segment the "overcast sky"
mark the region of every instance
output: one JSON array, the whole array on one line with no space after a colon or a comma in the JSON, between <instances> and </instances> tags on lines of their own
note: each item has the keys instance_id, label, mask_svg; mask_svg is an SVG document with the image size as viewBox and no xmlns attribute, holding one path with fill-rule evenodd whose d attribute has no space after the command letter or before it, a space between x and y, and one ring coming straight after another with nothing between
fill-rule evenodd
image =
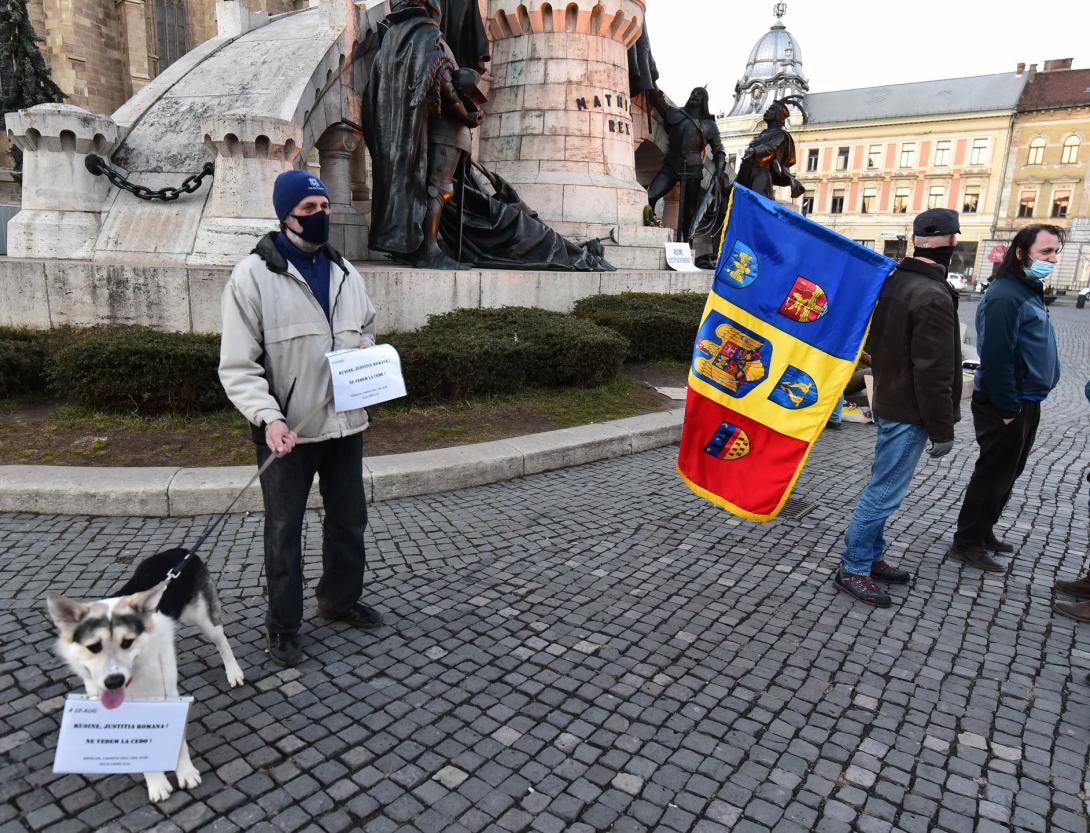
<instances>
[{"instance_id":1,"label":"overcast sky","mask_svg":"<svg viewBox=\"0 0 1090 833\"><path fill-rule=\"evenodd\" d=\"M894 3L887 0L789 0L783 21L799 45L812 93L866 86L1013 71L1019 61L1042 64L1046 59L1072 57L1076 68L1090 68L1090 3L1085 0L1033 0L1017 3L1006 0L948 0L933 4ZM647 17L654 55L661 74L659 85L674 101L684 101L693 86L708 84L713 113L731 108L734 86L743 73L751 48L775 21L772 0L647 0Z\"/></svg>"}]
</instances>

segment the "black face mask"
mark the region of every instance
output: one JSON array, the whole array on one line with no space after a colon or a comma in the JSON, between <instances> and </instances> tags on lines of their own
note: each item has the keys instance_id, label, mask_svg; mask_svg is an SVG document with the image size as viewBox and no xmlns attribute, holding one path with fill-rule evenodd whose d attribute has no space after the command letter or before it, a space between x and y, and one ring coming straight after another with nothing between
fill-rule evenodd
<instances>
[{"instance_id":1,"label":"black face mask","mask_svg":"<svg viewBox=\"0 0 1090 833\"><path fill-rule=\"evenodd\" d=\"M329 240L330 218L329 212L319 211L313 214L305 216L291 215L300 225L303 230L297 234L304 241L313 245L323 245Z\"/></svg>"},{"instance_id":2,"label":"black face mask","mask_svg":"<svg viewBox=\"0 0 1090 833\"><path fill-rule=\"evenodd\" d=\"M955 250L955 246L950 245L946 246L936 247L931 248L915 247L914 252L915 256L929 259L941 265L948 270L951 261Z\"/></svg>"}]
</instances>

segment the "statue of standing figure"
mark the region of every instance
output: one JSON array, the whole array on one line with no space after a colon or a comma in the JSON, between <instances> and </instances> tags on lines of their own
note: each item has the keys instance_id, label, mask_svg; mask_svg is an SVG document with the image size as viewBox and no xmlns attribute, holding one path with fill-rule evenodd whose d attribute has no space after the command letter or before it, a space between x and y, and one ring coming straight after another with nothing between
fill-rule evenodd
<instances>
[{"instance_id":1,"label":"statue of standing figure","mask_svg":"<svg viewBox=\"0 0 1090 833\"><path fill-rule=\"evenodd\" d=\"M764 113L766 128L751 141L741 160L736 182L768 198L773 199L773 186L790 187L792 200L798 198L805 192L805 188L789 169L796 163L795 142L784 126L790 114L788 103L801 107L802 101L794 95L783 99L774 101Z\"/></svg>"},{"instance_id":2,"label":"statue of standing figure","mask_svg":"<svg viewBox=\"0 0 1090 833\"><path fill-rule=\"evenodd\" d=\"M710 146L715 168L713 183L719 181L724 171L726 158L717 125L709 110L707 89L703 87L694 88L685 106L681 108L671 105L662 91L655 87L647 92L647 99L664 121L668 138L668 148L662 168L648 187L648 204L644 217L645 225L661 225L654 211L656 204L677 184L681 184L681 200L677 239L683 242L689 241L702 199L702 184L705 149Z\"/></svg>"},{"instance_id":3,"label":"statue of standing figure","mask_svg":"<svg viewBox=\"0 0 1090 833\"><path fill-rule=\"evenodd\" d=\"M459 78L458 62L441 34L442 9L440 0L397 0L383 23L382 39L365 94L364 136L373 161L373 198L369 245L372 250L386 252L401 261L430 270L467 268L442 250L438 242L442 211L454 196L454 174L471 147L470 130L480 125L482 112L466 102L456 85L456 79L472 84L472 80Z\"/></svg>"}]
</instances>

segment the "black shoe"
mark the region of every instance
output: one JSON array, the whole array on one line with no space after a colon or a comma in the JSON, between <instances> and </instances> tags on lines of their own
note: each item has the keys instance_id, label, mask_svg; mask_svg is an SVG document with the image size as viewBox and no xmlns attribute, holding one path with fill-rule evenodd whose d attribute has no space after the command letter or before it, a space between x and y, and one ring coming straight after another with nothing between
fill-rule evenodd
<instances>
[{"instance_id":1,"label":"black shoe","mask_svg":"<svg viewBox=\"0 0 1090 833\"><path fill-rule=\"evenodd\" d=\"M912 578L912 574L908 571L895 566L883 560L873 563L870 575L872 579L875 579L889 583L898 584L906 584L910 582Z\"/></svg>"},{"instance_id":2,"label":"black shoe","mask_svg":"<svg viewBox=\"0 0 1090 833\"><path fill-rule=\"evenodd\" d=\"M342 613L330 611L319 607L319 615L327 619L344 622L353 626L365 629L375 629L383 626L383 618L379 612L373 608L356 601L347 611Z\"/></svg>"},{"instance_id":3,"label":"black shoe","mask_svg":"<svg viewBox=\"0 0 1090 833\"><path fill-rule=\"evenodd\" d=\"M279 633L275 634L269 633L268 638L268 651L270 658L275 664L285 667L297 666L302 657L298 633Z\"/></svg>"},{"instance_id":4,"label":"black shoe","mask_svg":"<svg viewBox=\"0 0 1090 833\"><path fill-rule=\"evenodd\" d=\"M883 608L891 607L892 600L888 593L878 587L869 576L865 576L846 573L839 567L833 577L834 586L839 590L846 593L867 604Z\"/></svg>"},{"instance_id":5,"label":"black shoe","mask_svg":"<svg viewBox=\"0 0 1090 833\"><path fill-rule=\"evenodd\" d=\"M985 549L995 553L1010 554L1014 552L1014 546L998 539L992 534L985 540Z\"/></svg>"},{"instance_id":6,"label":"black shoe","mask_svg":"<svg viewBox=\"0 0 1090 833\"><path fill-rule=\"evenodd\" d=\"M946 557L955 559L975 568L991 572L1006 572L1006 567L991 557L985 547L979 544L968 545L955 543L947 550Z\"/></svg>"},{"instance_id":7,"label":"black shoe","mask_svg":"<svg viewBox=\"0 0 1090 833\"><path fill-rule=\"evenodd\" d=\"M841 422L827 421L826 426L827 429L835 430L837 431L842 430L843 426Z\"/></svg>"}]
</instances>

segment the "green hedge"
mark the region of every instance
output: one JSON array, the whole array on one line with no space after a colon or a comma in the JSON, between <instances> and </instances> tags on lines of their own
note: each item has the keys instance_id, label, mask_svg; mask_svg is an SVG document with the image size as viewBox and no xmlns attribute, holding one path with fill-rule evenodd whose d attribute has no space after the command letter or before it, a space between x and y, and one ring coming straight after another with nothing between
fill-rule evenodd
<instances>
[{"instance_id":1,"label":"green hedge","mask_svg":"<svg viewBox=\"0 0 1090 833\"><path fill-rule=\"evenodd\" d=\"M412 333L392 334L385 339L399 350L410 401L423 404L466 399L478 396L512 392L524 387L580 386L589 387L606 383L617 376L628 346L626 340L615 332L572 316L533 308L507 307L498 309L462 309L430 317L425 327Z\"/></svg>"},{"instance_id":2,"label":"green hedge","mask_svg":"<svg viewBox=\"0 0 1090 833\"><path fill-rule=\"evenodd\" d=\"M670 294L662 293L624 293L615 295L598 295L581 299L575 306L574 315L615 331L627 339L630 345L625 360L632 362L643 362L658 359L690 360L706 300L706 295L691 293Z\"/></svg>"},{"instance_id":3,"label":"green hedge","mask_svg":"<svg viewBox=\"0 0 1090 833\"><path fill-rule=\"evenodd\" d=\"M46 359L52 343L56 337L53 332L20 328L0 327L0 396L21 395L44 392L47 386Z\"/></svg>"},{"instance_id":4,"label":"green hedge","mask_svg":"<svg viewBox=\"0 0 1090 833\"><path fill-rule=\"evenodd\" d=\"M146 415L166 413L201 413L224 409L229 405L218 379L219 335L163 332L149 328L113 326L70 331L69 337L59 341L46 362L50 388L57 394L84 406Z\"/></svg>"}]
</instances>

